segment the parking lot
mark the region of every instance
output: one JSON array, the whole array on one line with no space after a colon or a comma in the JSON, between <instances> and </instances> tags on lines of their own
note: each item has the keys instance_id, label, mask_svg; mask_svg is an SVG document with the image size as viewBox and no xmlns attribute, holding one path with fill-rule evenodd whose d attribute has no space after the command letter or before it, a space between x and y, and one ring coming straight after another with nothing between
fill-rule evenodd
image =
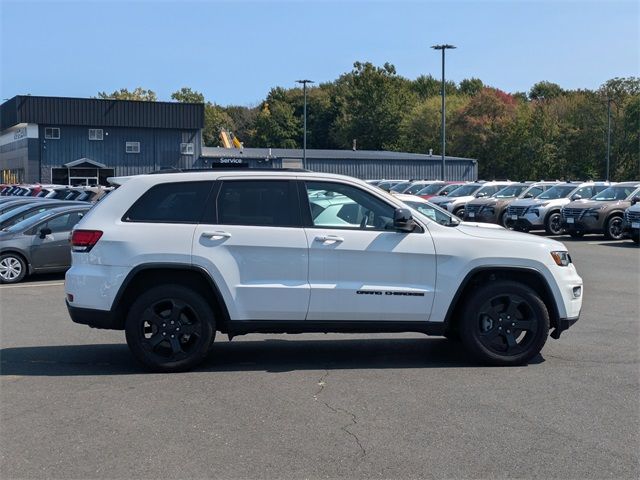
<instances>
[{"instance_id":1,"label":"parking lot","mask_svg":"<svg viewBox=\"0 0 640 480\"><path fill-rule=\"evenodd\" d=\"M631 241L608 242L598 235L576 240L562 236L585 283L585 302L580 321L558 340L549 340L540 357L526 367L488 368L476 366L455 342L413 334L381 335L248 335L231 341L219 336L210 358L193 373L148 375L135 363L120 332L95 330L71 323L63 304L63 276L32 277L22 284L0 286L1 326L1 365L0 386L2 478L534 478L636 478L640 475L639 282L640 252Z\"/></svg>"}]
</instances>

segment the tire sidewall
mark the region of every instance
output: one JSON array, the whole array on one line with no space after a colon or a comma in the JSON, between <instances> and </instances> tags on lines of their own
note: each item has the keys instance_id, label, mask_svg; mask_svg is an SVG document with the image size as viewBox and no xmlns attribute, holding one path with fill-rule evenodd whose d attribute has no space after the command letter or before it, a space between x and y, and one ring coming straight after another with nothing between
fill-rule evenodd
<instances>
[{"instance_id":1,"label":"tire sidewall","mask_svg":"<svg viewBox=\"0 0 640 480\"><path fill-rule=\"evenodd\" d=\"M19 255L11 253L7 253L0 255L0 262L6 258L13 258L17 260L20 264L21 268L21 273L16 278L11 280L7 280L0 278L0 284L13 284L21 282L25 278L27 274L27 265L24 259Z\"/></svg>"},{"instance_id":2,"label":"tire sidewall","mask_svg":"<svg viewBox=\"0 0 640 480\"><path fill-rule=\"evenodd\" d=\"M551 227L552 223L551 221L554 216L562 217L561 216L560 212L556 211L549 214L546 219L545 224L545 229L548 234L555 235L561 235L563 230L560 224L558 231L554 232Z\"/></svg>"},{"instance_id":3,"label":"tire sidewall","mask_svg":"<svg viewBox=\"0 0 640 480\"><path fill-rule=\"evenodd\" d=\"M610 231L612 225L614 221L618 221L622 224L623 219L619 215L615 215L607 219L605 226L604 232L606 239L616 240L620 240L624 238L624 233L621 228L621 233L617 236L612 235Z\"/></svg>"},{"instance_id":4,"label":"tire sidewall","mask_svg":"<svg viewBox=\"0 0 640 480\"><path fill-rule=\"evenodd\" d=\"M125 323L125 331L127 343L134 357L151 370L158 372L178 372L191 369L203 361L209 351L215 336L215 326L214 313L205 299L197 292L179 285L163 285L152 288L143 294L134 302L129 310ZM146 351L142 346L140 331L140 319L143 313L150 305L167 298L180 299L191 307L203 325L203 334L198 345L188 357L178 361L171 361L159 362L157 357Z\"/></svg>"},{"instance_id":5,"label":"tire sidewall","mask_svg":"<svg viewBox=\"0 0 640 480\"><path fill-rule=\"evenodd\" d=\"M475 289L463 311L463 316L460 320L460 331L462 340L467 349L477 358L483 362L492 365L500 365L507 366L523 364L539 354L547 340L550 326L550 322L548 310L539 296L534 290L523 284L517 282L503 280L505 281L495 281L490 284ZM479 340L479 330L477 326L477 316L481 307L488 299L500 294L513 294L518 295L526 301L534 312L538 322L538 327L532 342L526 350L516 355L502 355L487 348Z\"/></svg>"}]
</instances>

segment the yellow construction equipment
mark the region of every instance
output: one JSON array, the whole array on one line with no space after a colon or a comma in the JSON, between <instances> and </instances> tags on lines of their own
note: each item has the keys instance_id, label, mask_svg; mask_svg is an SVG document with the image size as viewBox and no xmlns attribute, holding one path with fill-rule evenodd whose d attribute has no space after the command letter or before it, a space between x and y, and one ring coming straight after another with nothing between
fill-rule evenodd
<instances>
[{"instance_id":1,"label":"yellow construction equipment","mask_svg":"<svg viewBox=\"0 0 640 480\"><path fill-rule=\"evenodd\" d=\"M222 129L219 136L221 143L224 148L235 148L239 149L243 148L242 142L231 132L227 130Z\"/></svg>"}]
</instances>

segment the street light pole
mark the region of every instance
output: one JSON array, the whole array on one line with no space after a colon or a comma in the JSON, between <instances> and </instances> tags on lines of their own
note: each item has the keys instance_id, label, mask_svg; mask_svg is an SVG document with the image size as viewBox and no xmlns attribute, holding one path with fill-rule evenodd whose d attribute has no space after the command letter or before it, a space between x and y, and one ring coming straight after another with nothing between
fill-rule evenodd
<instances>
[{"instance_id":1,"label":"street light pole","mask_svg":"<svg viewBox=\"0 0 640 480\"><path fill-rule=\"evenodd\" d=\"M311 84L315 82L307 79L297 80L295 82L303 85L303 96L304 100L303 107L303 159L302 164L303 168L306 168L306 159L307 137L307 84Z\"/></svg>"},{"instance_id":2,"label":"street light pole","mask_svg":"<svg viewBox=\"0 0 640 480\"><path fill-rule=\"evenodd\" d=\"M447 44L433 45L431 48L435 50L441 50L442 54L442 86L441 95L442 99L441 114L442 118L441 139L441 154L442 158L441 163L441 179L446 181L445 174L445 162L446 136L446 103L445 96L446 98L445 85L445 50L450 49L455 49L455 46Z\"/></svg>"},{"instance_id":3,"label":"street light pole","mask_svg":"<svg viewBox=\"0 0 640 480\"><path fill-rule=\"evenodd\" d=\"M608 122L607 145L606 170L606 181L609 181L610 171L610 158L611 136L611 98L607 98L607 108Z\"/></svg>"}]
</instances>

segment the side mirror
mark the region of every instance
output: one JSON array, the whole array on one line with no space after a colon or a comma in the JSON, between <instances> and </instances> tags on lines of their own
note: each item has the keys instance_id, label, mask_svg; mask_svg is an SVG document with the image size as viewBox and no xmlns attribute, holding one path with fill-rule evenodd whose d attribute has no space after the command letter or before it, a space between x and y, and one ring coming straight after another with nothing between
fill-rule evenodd
<instances>
[{"instance_id":1,"label":"side mirror","mask_svg":"<svg viewBox=\"0 0 640 480\"><path fill-rule=\"evenodd\" d=\"M527 199L532 198L534 198L533 194L529 193L525 194L523 198Z\"/></svg>"},{"instance_id":2,"label":"side mirror","mask_svg":"<svg viewBox=\"0 0 640 480\"><path fill-rule=\"evenodd\" d=\"M45 227L39 230L39 238L43 239L47 237L46 236L51 234L52 232L53 231L49 228Z\"/></svg>"},{"instance_id":3,"label":"side mirror","mask_svg":"<svg viewBox=\"0 0 640 480\"><path fill-rule=\"evenodd\" d=\"M487 196L485 192L480 192L475 195L476 198L483 198Z\"/></svg>"},{"instance_id":4,"label":"side mirror","mask_svg":"<svg viewBox=\"0 0 640 480\"><path fill-rule=\"evenodd\" d=\"M578 194L574 194L571 198L572 201L578 200L582 199L582 196Z\"/></svg>"},{"instance_id":5,"label":"side mirror","mask_svg":"<svg viewBox=\"0 0 640 480\"><path fill-rule=\"evenodd\" d=\"M640 203L640 196L634 196L631 201L631 205L636 205L634 204Z\"/></svg>"},{"instance_id":6,"label":"side mirror","mask_svg":"<svg viewBox=\"0 0 640 480\"><path fill-rule=\"evenodd\" d=\"M394 221L393 225L396 230L406 232L412 232L415 228L415 223L413 219L412 215L409 209L403 208L397 208L394 212Z\"/></svg>"}]
</instances>

